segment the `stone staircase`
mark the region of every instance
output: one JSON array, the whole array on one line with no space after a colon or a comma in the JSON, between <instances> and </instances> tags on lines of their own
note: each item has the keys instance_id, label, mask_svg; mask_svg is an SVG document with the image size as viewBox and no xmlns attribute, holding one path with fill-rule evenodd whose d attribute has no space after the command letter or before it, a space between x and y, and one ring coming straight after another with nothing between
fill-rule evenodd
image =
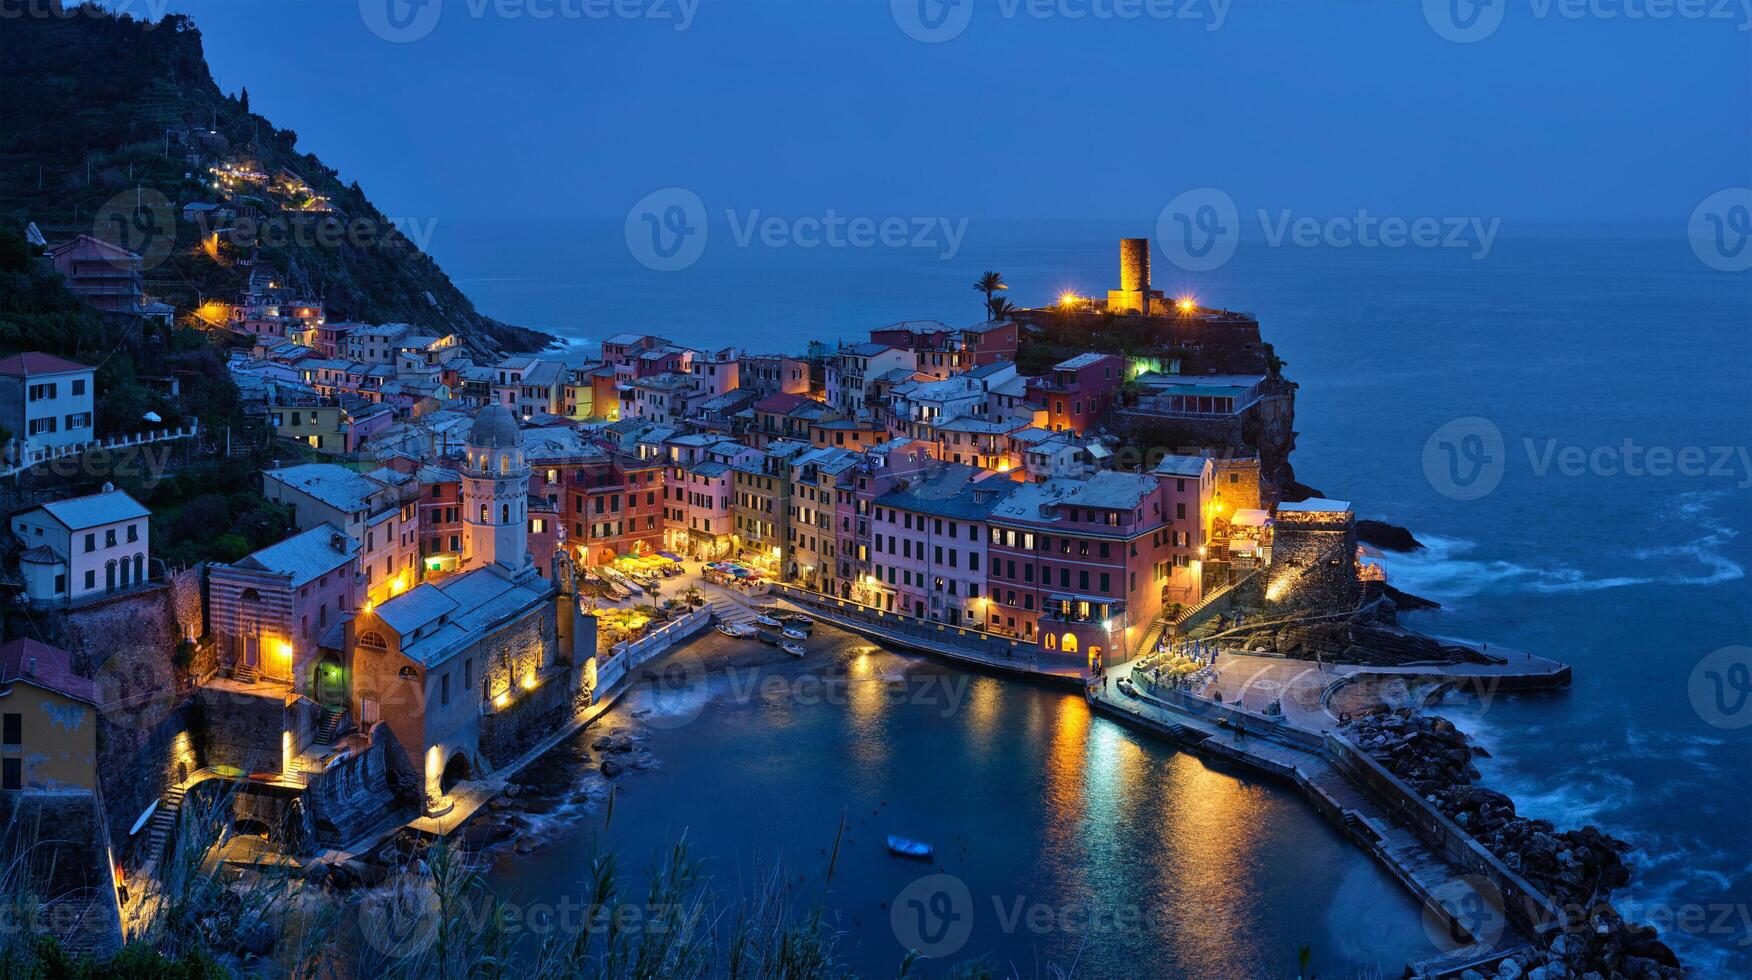
<instances>
[{"instance_id":1,"label":"stone staircase","mask_svg":"<svg viewBox=\"0 0 1752 980\"><path fill-rule=\"evenodd\" d=\"M314 742L319 745L332 745L340 727L344 714L340 708L328 707L324 709L324 715L318 726Z\"/></svg>"},{"instance_id":2,"label":"stone staircase","mask_svg":"<svg viewBox=\"0 0 1752 980\"><path fill-rule=\"evenodd\" d=\"M718 621L734 625L752 624L757 614L748 607L725 595L713 592L708 594L707 604Z\"/></svg>"},{"instance_id":3,"label":"stone staircase","mask_svg":"<svg viewBox=\"0 0 1752 980\"><path fill-rule=\"evenodd\" d=\"M146 851L146 863L155 868L161 860L171 834L174 833L186 791L181 785L169 787L147 828L148 840Z\"/></svg>"},{"instance_id":4,"label":"stone staircase","mask_svg":"<svg viewBox=\"0 0 1752 980\"><path fill-rule=\"evenodd\" d=\"M239 662L232 668L232 678L240 683L253 684L259 679L259 673L256 666Z\"/></svg>"}]
</instances>

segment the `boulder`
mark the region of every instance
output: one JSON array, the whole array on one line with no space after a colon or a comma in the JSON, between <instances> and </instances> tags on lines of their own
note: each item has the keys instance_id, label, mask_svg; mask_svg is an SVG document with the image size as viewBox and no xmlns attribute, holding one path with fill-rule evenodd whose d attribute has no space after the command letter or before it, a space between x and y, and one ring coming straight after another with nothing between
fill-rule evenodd
<instances>
[{"instance_id":1,"label":"boulder","mask_svg":"<svg viewBox=\"0 0 1752 980\"><path fill-rule=\"evenodd\" d=\"M603 776L612 779L617 777L623 772L623 768L621 764L613 760L604 760L600 765L600 770Z\"/></svg>"}]
</instances>

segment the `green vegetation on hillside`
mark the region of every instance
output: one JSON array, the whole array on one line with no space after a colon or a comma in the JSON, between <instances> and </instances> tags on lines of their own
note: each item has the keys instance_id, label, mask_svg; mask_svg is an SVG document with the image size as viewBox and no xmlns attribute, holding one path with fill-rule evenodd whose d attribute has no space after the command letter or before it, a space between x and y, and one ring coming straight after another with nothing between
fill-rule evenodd
<instances>
[{"instance_id":1,"label":"green vegetation on hillside","mask_svg":"<svg viewBox=\"0 0 1752 980\"><path fill-rule=\"evenodd\" d=\"M206 65L199 32L188 18L172 14L157 24L88 10L77 15L9 18L0 42L0 225L22 230L26 221L35 221L52 241L97 230L119 209L134 218L137 188L145 202L168 201L155 214L175 230L169 252L146 271L146 291L186 313L208 300L230 301L249 278L248 258L321 297L333 321L409 322L519 349L540 349L550 338L484 317L433 262L370 203L357 183L345 183L315 155L297 150L297 134L249 111L246 101L220 93ZM205 163L246 160L259 172L302 180L297 195L250 195L256 229L245 248L211 247L208 223L181 220L181 207L192 202L218 202ZM319 197L328 203L329 211L296 211Z\"/></svg>"}]
</instances>

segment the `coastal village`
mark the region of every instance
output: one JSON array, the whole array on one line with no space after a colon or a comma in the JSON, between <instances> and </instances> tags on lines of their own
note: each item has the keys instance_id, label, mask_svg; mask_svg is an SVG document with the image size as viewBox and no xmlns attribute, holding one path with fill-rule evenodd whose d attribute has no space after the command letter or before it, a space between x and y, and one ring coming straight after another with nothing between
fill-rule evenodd
<instances>
[{"instance_id":1,"label":"coastal village","mask_svg":"<svg viewBox=\"0 0 1752 980\"><path fill-rule=\"evenodd\" d=\"M1080 689L1097 710L1198 752L1288 779L1403 881L1455 938L1422 972L1453 976L1470 963L1561 964L1544 941L1571 903L1623 882L1618 842L1515 817L1512 802L1475 786L1465 737L1381 701L1377 681L1535 689L1568 683L1566 665L1437 641L1400 627L1395 611L1422 602L1391 589L1360 536L1353 506L1301 487L1290 468L1295 392L1253 318L1152 289L1146 239L1120 242L1117 289L1032 310L1012 307L996 272L976 282L987 318L966 326L914 320L871 329L868 340L791 352L694 349L651 334L616 333L583 359L569 349L511 355L412 325L330 322L320 301L262 272L231 303L206 303L198 316L230 344L226 369L273 457L252 493L284 521L285 534L246 553L171 564L153 550L154 511L123 488L50 469L95 452L167 450L187 465L216 444L196 421L107 441L94 432L95 366L36 351L0 359L0 409L14 438L6 583L31 630L0 647L5 697L4 791L56 831L48 922L69 949L112 952L149 918L177 861L287 868L339 890L386 875L384 852L491 821L517 773L635 686L662 681L641 667L708 630L799 656L818 622L967 666ZM114 317L156 317L128 251L84 235L41 253L74 293ZM180 854L197 800L227 826L214 854ZM1666 947L1617 919L1603 933L1652 964ZM625 741L605 735L604 776L623 772ZM1499 920L1487 931L1476 920L1481 880ZM1023 347L1061 352L1022 372ZM1490 828L1494 855L1458 827Z\"/></svg>"}]
</instances>

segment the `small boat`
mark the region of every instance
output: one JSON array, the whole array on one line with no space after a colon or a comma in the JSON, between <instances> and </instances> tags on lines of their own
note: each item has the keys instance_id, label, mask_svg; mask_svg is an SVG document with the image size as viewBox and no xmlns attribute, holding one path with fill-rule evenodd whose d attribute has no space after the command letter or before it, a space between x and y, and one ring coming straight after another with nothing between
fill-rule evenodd
<instances>
[{"instance_id":1,"label":"small boat","mask_svg":"<svg viewBox=\"0 0 1752 980\"><path fill-rule=\"evenodd\" d=\"M773 629L779 629L783 628L783 624L779 620L767 615L760 615L755 618L754 622L759 625Z\"/></svg>"},{"instance_id":2,"label":"small boat","mask_svg":"<svg viewBox=\"0 0 1752 980\"><path fill-rule=\"evenodd\" d=\"M801 643L794 640L788 640L781 644L781 649L792 656L801 658L806 655L805 649Z\"/></svg>"},{"instance_id":3,"label":"small boat","mask_svg":"<svg viewBox=\"0 0 1752 980\"><path fill-rule=\"evenodd\" d=\"M808 635L805 631L797 629L793 627L787 626L781 632L786 639L800 642L807 639Z\"/></svg>"},{"instance_id":4,"label":"small boat","mask_svg":"<svg viewBox=\"0 0 1752 980\"><path fill-rule=\"evenodd\" d=\"M804 614L798 613L793 613L782 616L781 619L792 627L807 631L813 628L814 622L812 618Z\"/></svg>"},{"instance_id":5,"label":"small boat","mask_svg":"<svg viewBox=\"0 0 1752 980\"><path fill-rule=\"evenodd\" d=\"M720 623L714 627L718 632L728 637L736 639L744 638L744 634L736 627L730 624Z\"/></svg>"},{"instance_id":6,"label":"small boat","mask_svg":"<svg viewBox=\"0 0 1752 980\"><path fill-rule=\"evenodd\" d=\"M892 853L898 856L926 860L930 859L934 853L934 846L929 843L895 835L887 835L887 846Z\"/></svg>"},{"instance_id":7,"label":"small boat","mask_svg":"<svg viewBox=\"0 0 1752 980\"><path fill-rule=\"evenodd\" d=\"M779 634L768 630L757 630L755 634L760 641L771 645L778 645L781 641Z\"/></svg>"}]
</instances>

